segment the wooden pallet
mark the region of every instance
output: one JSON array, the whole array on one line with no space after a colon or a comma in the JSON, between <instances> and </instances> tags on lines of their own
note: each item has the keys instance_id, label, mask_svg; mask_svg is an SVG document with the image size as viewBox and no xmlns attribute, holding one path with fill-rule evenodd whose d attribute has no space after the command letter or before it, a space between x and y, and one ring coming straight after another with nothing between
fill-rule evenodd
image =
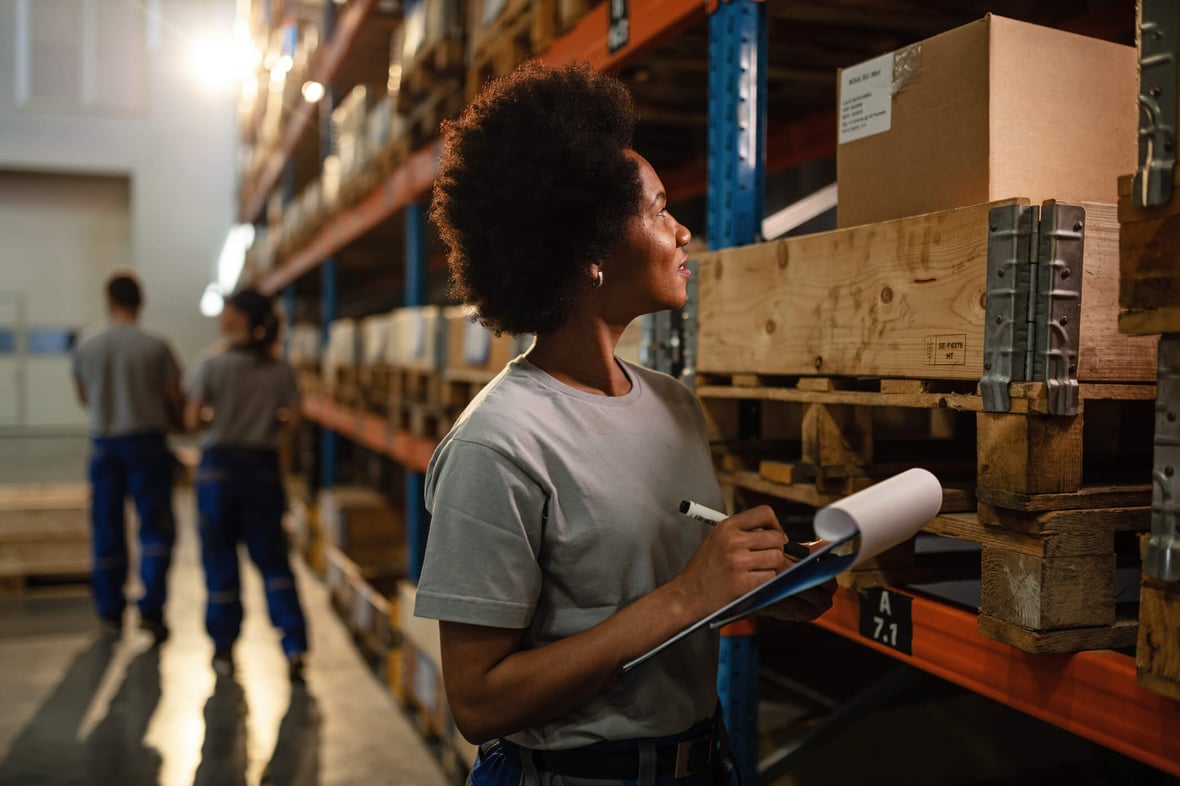
<instances>
[{"instance_id":1,"label":"wooden pallet","mask_svg":"<svg viewBox=\"0 0 1180 786\"><path fill-rule=\"evenodd\" d=\"M453 416L457 416L479 393L496 375L481 371L448 371L444 373L442 393L442 403Z\"/></svg>"},{"instance_id":2,"label":"wooden pallet","mask_svg":"<svg viewBox=\"0 0 1180 786\"><path fill-rule=\"evenodd\" d=\"M1119 275L1119 327L1122 332L1134 334L1155 334L1180 332L1180 266L1177 262L1176 243L1180 236L1180 199L1174 196L1170 203L1152 208L1135 208L1131 195L1132 176L1119 178L1119 203L1118 207L1120 268ZM1173 177L1180 182L1180 171Z\"/></svg>"},{"instance_id":3,"label":"wooden pallet","mask_svg":"<svg viewBox=\"0 0 1180 786\"><path fill-rule=\"evenodd\" d=\"M417 102L432 92L439 83L462 79L466 67L464 42L458 38L450 36L444 36L427 43L410 64L403 64L401 80L398 91L398 110L402 113L408 115Z\"/></svg>"},{"instance_id":4,"label":"wooden pallet","mask_svg":"<svg viewBox=\"0 0 1180 786\"><path fill-rule=\"evenodd\" d=\"M90 517L90 492L86 484L47 484L43 485L0 485L0 588L12 592L20 592L35 583L49 581L57 583L85 581L90 575L91 563Z\"/></svg>"},{"instance_id":5,"label":"wooden pallet","mask_svg":"<svg viewBox=\"0 0 1180 786\"><path fill-rule=\"evenodd\" d=\"M537 9L536 4L527 0L510 0L503 11L491 25L484 27L473 25L473 41L469 67L467 73L467 99L472 101L488 80L508 74L534 54L533 39L534 13Z\"/></svg>"},{"instance_id":6,"label":"wooden pallet","mask_svg":"<svg viewBox=\"0 0 1180 786\"><path fill-rule=\"evenodd\" d=\"M937 474L946 488L941 513L926 531L979 544L982 553L917 554L908 542L841 579L848 586L863 587L971 579L982 582L981 632L1034 653L1131 646L1135 635L1134 620L1122 619L1115 602L1115 565L1135 555L1122 533L1142 530L1149 526L1150 486L1133 481L1150 477L1150 440L1154 390L1150 385L1083 385L1082 415L1067 417L1045 415L1044 390L1032 382L1012 386L1015 413L982 413L982 398L967 385L950 381L734 378L704 377L698 391L710 420L719 467L718 476L735 510L773 498L818 508L911 466L923 466ZM1130 450L1136 434L1144 443Z\"/></svg>"},{"instance_id":7,"label":"wooden pallet","mask_svg":"<svg viewBox=\"0 0 1180 786\"><path fill-rule=\"evenodd\" d=\"M407 707L417 721L419 731L428 742L446 739L449 711L447 706L440 668L427 653L419 649L407 639L402 646L403 661L401 671L403 685L402 692Z\"/></svg>"},{"instance_id":8,"label":"wooden pallet","mask_svg":"<svg viewBox=\"0 0 1180 786\"><path fill-rule=\"evenodd\" d=\"M462 76L435 82L429 92L409 102L405 111L404 137L400 137L408 148L417 149L437 138L441 121L457 116L467 104L466 93Z\"/></svg>"},{"instance_id":9,"label":"wooden pallet","mask_svg":"<svg viewBox=\"0 0 1180 786\"><path fill-rule=\"evenodd\" d=\"M1150 577L1145 572L1141 583L1139 625L1136 655L1137 680L1140 686L1180 702L1180 582L1164 582ZM1146 551L1148 537L1145 533L1140 540L1141 555Z\"/></svg>"},{"instance_id":10,"label":"wooden pallet","mask_svg":"<svg viewBox=\"0 0 1180 786\"><path fill-rule=\"evenodd\" d=\"M698 257L699 315L696 367L699 372L885 377L978 381L984 373L984 336L987 323L988 258L992 208L1009 209L1028 200L1007 200L880 223L790 238L710 253ZM1085 204L1082 302L1076 376L1081 383L1155 381L1156 340L1118 333L1118 224L1114 205Z\"/></svg>"},{"instance_id":11,"label":"wooden pallet","mask_svg":"<svg viewBox=\"0 0 1180 786\"><path fill-rule=\"evenodd\" d=\"M1013 413L986 413L973 383L947 381L814 378L721 377L702 374L697 388L719 459L719 471L728 484L812 506L823 506L909 466L924 466L939 475L945 485L972 493L977 488L1021 494L1078 492L1084 483L1149 477L1151 426L1155 391L1152 385L1082 385L1082 414L1072 417L1046 416L1047 400L1041 383L1011 384ZM972 500L961 495L948 498L946 512L970 511ZM1142 467L1127 466L1127 453L1135 454Z\"/></svg>"}]
</instances>

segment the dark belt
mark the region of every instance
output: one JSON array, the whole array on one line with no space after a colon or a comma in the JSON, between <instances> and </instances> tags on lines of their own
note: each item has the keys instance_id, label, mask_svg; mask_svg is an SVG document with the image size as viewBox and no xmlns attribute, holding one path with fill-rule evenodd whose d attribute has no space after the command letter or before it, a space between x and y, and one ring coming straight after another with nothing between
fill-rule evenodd
<instances>
[{"instance_id":1,"label":"dark belt","mask_svg":"<svg viewBox=\"0 0 1180 786\"><path fill-rule=\"evenodd\" d=\"M527 749L503 738L500 743L506 753L519 763L531 752L531 760L538 771L570 777L605 780L634 780L639 777L640 753L638 749L626 751L599 751L583 749L557 750ZM676 778L683 778L709 770L721 760L718 731L714 728L700 736L674 744L656 746L656 775L671 775Z\"/></svg>"}]
</instances>

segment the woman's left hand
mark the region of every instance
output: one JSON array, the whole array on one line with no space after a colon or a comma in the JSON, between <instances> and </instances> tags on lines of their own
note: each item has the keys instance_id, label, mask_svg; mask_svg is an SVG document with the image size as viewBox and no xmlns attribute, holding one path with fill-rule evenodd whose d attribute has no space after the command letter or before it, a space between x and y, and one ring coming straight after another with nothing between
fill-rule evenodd
<instances>
[{"instance_id":1,"label":"woman's left hand","mask_svg":"<svg viewBox=\"0 0 1180 786\"><path fill-rule=\"evenodd\" d=\"M795 622L807 622L818 618L832 607L834 594L837 588L837 581L833 579L825 583L785 599L762 610L762 614L784 621Z\"/></svg>"},{"instance_id":2,"label":"woman's left hand","mask_svg":"<svg viewBox=\"0 0 1180 786\"><path fill-rule=\"evenodd\" d=\"M794 622L807 622L818 618L832 607L834 594L837 588L837 581L833 579L818 586L783 600L762 610L761 614L785 621ZM813 551L827 544L821 540L803 544ZM784 570L789 570L798 559L788 556L788 564Z\"/></svg>"}]
</instances>

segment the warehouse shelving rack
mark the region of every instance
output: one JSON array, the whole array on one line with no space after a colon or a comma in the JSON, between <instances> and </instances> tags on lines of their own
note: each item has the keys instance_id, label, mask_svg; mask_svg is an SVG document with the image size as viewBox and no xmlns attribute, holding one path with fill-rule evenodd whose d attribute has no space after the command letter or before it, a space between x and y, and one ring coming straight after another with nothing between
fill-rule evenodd
<instances>
[{"instance_id":1,"label":"warehouse shelving rack","mask_svg":"<svg viewBox=\"0 0 1180 786\"><path fill-rule=\"evenodd\" d=\"M834 114L824 111L764 135L767 26L765 3L754 0L630 0L630 43L613 54L607 49L607 4L599 5L539 58L553 65L583 59L602 69L614 69L708 17L711 57L718 58L727 47L739 56L709 70L717 84L710 89L708 158L664 173L670 192L682 199L732 189L730 200L712 199L708 236L714 249L755 241L766 169L791 166L834 154ZM896 593L911 599L912 642L909 654L865 635L860 624L860 596L840 589L833 609L815 624L830 631L1170 773L1180 775L1180 705L1136 686L1133 657L1111 652L1086 652L1069 655L1032 655L979 635L975 612L903 590ZM294 281L320 269L323 315L334 314L334 253L402 212L406 223L406 305L422 303L427 261L422 235L422 200L437 173L437 142L415 151L378 186L259 282L266 292L291 294ZM421 500L422 475L435 443L397 430L380 417L348 409L322 396L308 395L305 414L325 429L392 458L408 470L407 499ZM750 627L730 631L721 684L743 769L754 772L756 653ZM277 181L312 110L303 108L295 116L258 182L243 191L241 217L252 221ZM326 85L374 2L354 0L343 10L327 50L316 66ZM416 577L428 521L419 501L407 514L411 577ZM1083 20L1072 29L1088 32L1110 22L1109 11L1103 18ZM323 479L330 485L334 472L332 450L325 450ZM747 159L723 158L747 150ZM726 96L720 86L740 89ZM735 113L735 100L745 102Z\"/></svg>"}]
</instances>

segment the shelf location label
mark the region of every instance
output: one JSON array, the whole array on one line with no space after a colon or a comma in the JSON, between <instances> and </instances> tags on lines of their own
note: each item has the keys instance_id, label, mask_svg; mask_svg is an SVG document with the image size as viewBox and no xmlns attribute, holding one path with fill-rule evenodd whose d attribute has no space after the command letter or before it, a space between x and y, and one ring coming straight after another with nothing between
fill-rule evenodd
<instances>
[{"instance_id":1,"label":"shelf location label","mask_svg":"<svg viewBox=\"0 0 1180 786\"><path fill-rule=\"evenodd\" d=\"M838 143L842 144L890 130L891 122L893 71L893 52L843 70L840 76L840 120Z\"/></svg>"}]
</instances>

